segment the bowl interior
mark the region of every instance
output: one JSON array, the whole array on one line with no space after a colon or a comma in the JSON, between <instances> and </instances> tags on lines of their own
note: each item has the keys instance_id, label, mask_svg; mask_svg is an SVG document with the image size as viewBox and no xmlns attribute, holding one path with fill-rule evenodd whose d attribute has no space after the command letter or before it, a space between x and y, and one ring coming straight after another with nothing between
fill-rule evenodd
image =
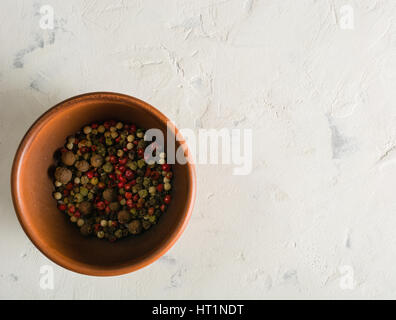
<instances>
[{"instance_id":1,"label":"bowl interior","mask_svg":"<svg viewBox=\"0 0 396 320\"><path fill-rule=\"evenodd\" d=\"M78 272L95 275L113 275L135 270L155 260L171 246L184 227L189 215L193 192L192 169L190 165L174 164L174 175L172 201L167 211L160 217L159 222L146 232L136 237L128 237L114 243L99 240L93 237L83 237L76 226L70 222L68 216L57 209L56 202L52 197L53 187L49 169L54 163L54 152L65 143L66 137L73 134L86 124L96 121L112 119L134 123L143 128L159 128L163 132L166 140L166 118L156 110L139 100L126 96L109 94L83 96L68 100L53 108L37 121L25 137L20 148L20 156L14 165L14 200L21 224L30 238L41 251L55 262L67 268ZM176 141L176 151L181 142Z\"/></svg>"}]
</instances>

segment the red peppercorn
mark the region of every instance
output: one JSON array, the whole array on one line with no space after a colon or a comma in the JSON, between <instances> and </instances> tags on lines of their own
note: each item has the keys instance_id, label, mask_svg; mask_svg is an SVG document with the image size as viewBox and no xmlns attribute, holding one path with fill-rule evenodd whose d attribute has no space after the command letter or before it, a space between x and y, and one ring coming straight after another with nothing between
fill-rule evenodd
<instances>
[{"instance_id":1,"label":"red peppercorn","mask_svg":"<svg viewBox=\"0 0 396 320\"><path fill-rule=\"evenodd\" d=\"M58 207L59 210L64 211L66 210L66 205L64 204L60 204Z\"/></svg>"},{"instance_id":2,"label":"red peppercorn","mask_svg":"<svg viewBox=\"0 0 396 320\"><path fill-rule=\"evenodd\" d=\"M136 132L137 128L136 129L136 125L132 124L132 126L131 124L129 129L130 133L132 133Z\"/></svg>"},{"instance_id":3,"label":"red peppercorn","mask_svg":"<svg viewBox=\"0 0 396 320\"><path fill-rule=\"evenodd\" d=\"M84 146L79 149L82 154L86 153L90 150L86 147Z\"/></svg>"},{"instance_id":4,"label":"red peppercorn","mask_svg":"<svg viewBox=\"0 0 396 320\"><path fill-rule=\"evenodd\" d=\"M120 137L118 137L114 140L118 143L120 142Z\"/></svg>"},{"instance_id":5,"label":"red peppercorn","mask_svg":"<svg viewBox=\"0 0 396 320\"><path fill-rule=\"evenodd\" d=\"M138 145L138 140L134 140L132 143L135 145Z\"/></svg>"},{"instance_id":6,"label":"red peppercorn","mask_svg":"<svg viewBox=\"0 0 396 320\"><path fill-rule=\"evenodd\" d=\"M171 196L170 195L166 195L164 198L164 200L165 204L169 204L171 200Z\"/></svg>"},{"instance_id":7,"label":"red peppercorn","mask_svg":"<svg viewBox=\"0 0 396 320\"><path fill-rule=\"evenodd\" d=\"M95 224L94 227L95 231L99 231L100 229L100 224Z\"/></svg>"},{"instance_id":8,"label":"red peppercorn","mask_svg":"<svg viewBox=\"0 0 396 320\"><path fill-rule=\"evenodd\" d=\"M136 179L134 179L129 183L133 186L136 185Z\"/></svg>"},{"instance_id":9,"label":"red peppercorn","mask_svg":"<svg viewBox=\"0 0 396 320\"><path fill-rule=\"evenodd\" d=\"M128 199L126 202L126 204L128 207L132 207L133 206L133 202L132 199Z\"/></svg>"},{"instance_id":10,"label":"red peppercorn","mask_svg":"<svg viewBox=\"0 0 396 320\"><path fill-rule=\"evenodd\" d=\"M98 203L97 201L96 207L100 210L104 210L106 206L104 202L103 201L99 201Z\"/></svg>"},{"instance_id":11,"label":"red peppercorn","mask_svg":"<svg viewBox=\"0 0 396 320\"><path fill-rule=\"evenodd\" d=\"M171 172L167 172L165 176L166 178L171 179L173 175L173 173Z\"/></svg>"},{"instance_id":12,"label":"red peppercorn","mask_svg":"<svg viewBox=\"0 0 396 320\"><path fill-rule=\"evenodd\" d=\"M132 170L129 169L125 171L125 177L129 180L130 180L134 178L134 174Z\"/></svg>"},{"instance_id":13,"label":"red peppercorn","mask_svg":"<svg viewBox=\"0 0 396 320\"><path fill-rule=\"evenodd\" d=\"M163 204L160 206L160 209L163 213L166 209L166 206L167 205Z\"/></svg>"},{"instance_id":14,"label":"red peppercorn","mask_svg":"<svg viewBox=\"0 0 396 320\"><path fill-rule=\"evenodd\" d=\"M126 190L127 191L131 189L131 184L129 183L124 185L124 190Z\"/></svg>"},{"instance_id":15,"label":"red peppercorn","mask_svg":"<svg viewBox=\"0 0 396 320\"><path fill-rule=\"evenodd\" d=\"M92 179L94 177L94 173L92 171L88 171L90 172L86 172L88 173L86 174L89 179Z\"/></svg>"},{"instance_id":16,"label":"red peppercorn","mask_svg":"<svg viewBox=\"0 0 396 320\"><path fill-rule=\"evenodd\" d=\"M123 151L126 152L129 150L125 147L123 147Z\"/></svg>"},{"instance_id":17,"label":"red peppercorn","mask_svg":"<svg viewBox=\"0 0 396 320\"><path fill-rule=\"evenodd\" d=\"M91 128L94 129L98 128L98 124L97 123L93 123L92 125L91 123Z\"/></svg>"},{"instance_id":18,"label":"red peppercorn","mask_svg":"<svg viewBox=\"0 0 396 320\"><path fill-rule=\"evenodd\" d=\"M70 181L66 186L67 191L68 190L72 190L73 189L73 185Z\"/></svg>"},{"instance_id":19,"label":"red peppercorn","mask_svg":"<svg viewBox=\"0 0 396 320\"><path fill-rule=\"evenodd\" d=\"M127 199L131 199L132 197L133 196L131 192L126 192L125 195L126 200Z\"/></svg>"},{"instance_id":20,"label":"red peppercorn","mask_svg":"<svg viewBox=\"0 0 396 320\"><path fill-rule=\"evenodd\" d=\"M123 182L119 182L117 185L119 189L123 188L124 187L124 183Z\"/></svg>"},{"instance_id":21,"label":"red peppercorn","mask_svg":"<svg viewBox=\"0 0 396 320\"><path fill-rule=\"evenodd\" d=\"M123 166L119 166L118 170L122 173L124 173L126 169L126 167L122 165Z\"/></svg>"},{"instance_id":22,"label":"red peppercorn","mask_svg":"<svg viewBox=\"0 0 396 320\"><path fill-rule=\"evenodd\" d=\"M76 211L74 214L75 217L80 218L81 214L79 211Z\"/></svg>"},{"instance_id":23,"label":"red peppercorn","mask_svg":"<svg viewBox=\"0 0 396 320\"><path fill-rule=\"evenodd\" d=\"M133 201L136 202L139 200L139 195L137 194L133 196Z\"/></svg>"},{"instance_id":24,"label":"red peppercorn","mask_svg":"<svg viewBox=\"0 0 396 320\"><path fill-rule=\"evenodd\" d=\"M152 207L151 206L148 210L148 215L153 215L154 213L154 208Z\"/></svg>"},{"instance_id":25,"label":"red peppercorn","mask_svg":"<svg viewBox=\"0 0 396 320\"><path fill-rule=\"evenodd\" d=\"M104 123L104 127L107 129L109 129L111 125L109 121L105 121Z\"/></svg>"},{"instance_id":26,"label":"red peppercorn","mask_svg":"<svg viewBox=\"0 0 396 320\"><path fill-rule=\"evenodd\" d=\"M162 166L162 170L167 172L168 171L170 170L170 165L168 164L163 164Z\"/></svg>"},{"instance_id":27,"label":"red peppercorn","mask_svg":"<svg viewBox=\"0 0 396 320\"><path fill-rule=\"evenodd\" d=\"M93 146L92 144L91 149L94 153L95 152L97 148L94 144Z\"/></svg>"},{"instance_id":28,"label":"red peppercorn","mask_svg":"<svg viewBox=\"0 0 396 320\"><path fill-rule=\"evenodd\" d=\"M127 162L127 158L120 158L118 161L119 164L121 165L125 165Z\"/></svg>"},{"instance_id":29,"label":"red peppercorn","mask_svg":"<svg viewBox=\"0 0 396 320\"><path fill-rule=\"evenodd\" d=\"M157 171L152 171L151 173L151 177L153 180L157 180L160 176L160 173Z\"/></svg>"},{"instance_id":30,"label":"red peppercorn","mask_svg":"<svg viewBox=\"0 0 396 320\"><path fill-rule=\"evenodd\" d=\"M68 210L70 213L74 213L76 210L74 205L71 205L68 209Z\"/></svg>"},{"instance_id":31,"label":"red peppercorn","mask_svg":"<svg viewBox=\"0 0 396 320\"><path fill-rule=\"evenodd\" d=\"M118 224L117 221L112 221L112 227L117 227Z\"/></svg>"},{"instance_id":32,"label":"red peppercorn","mask_svg":"<svg viewBox=\"0 0 396 320\"><path fill-rule=\"evenodd\" d=\"M110 203L110 201L106 200L104 200L104 203L107 205L111 204Z\"/></svg>"},{"instance_id":33,"label":"red peppercorn","mask_svg":"<svg viewBox=\"0 0 396 320\"><path fill-rule=\"evenodd\" d=\"M70 195L69 194L69 190L65 189L63 191L63 195L66 196Z\"/></svg>"},{"instance_id":34,"label":"red peppercorn","mask_svg":"<svg viewBox=\"0 0 396 320\"><path fill-rule=\"evenodd\" d=\"M158 192L162 192L164 188L164 185L162 184L158 184L157 186L157 190Z\"/></svg>"},{"instance_id":35,"label":"red peppercorn","mask_svg":"<svg viewBox=\"0 0 396 320\"><path fill-rule=\"evenodd\" d=\"M117 157L113 155L111 155L110 158L109 157L111 163L113 164L117 163Z\"/></svg>"},{"instance_id":36,"label":"red peppercorn","mask_svg":"<svg viewBox=\"0 0 396 320\"><path fill-rule=\"evenodd\" d=\"M148 167L146 170L144 177L145 175L145 177L149 177L151 173L151 169Z\"/></svg>"},{"instance_id":37,"label":"red peppercorn","mask_svg":"<svg viewBox=\"0 0 396 320\"><path fill-rule=\"evenodd\" d=\"M137 152L139 157L143 157L144 156L144 152L143 148L138 148L138 152Z\"/></svg>"},{"instance_id":38,"label":"red peppercorn","mask_svg":"<svg viewBox=\"0 0 396 320\"><path fill-rule=\"evenodd\" d=\"M106 214L109 214L111 211L112 210L108 207L110 206L106 206L105 210Z\"/></svg>"}]
</instances>

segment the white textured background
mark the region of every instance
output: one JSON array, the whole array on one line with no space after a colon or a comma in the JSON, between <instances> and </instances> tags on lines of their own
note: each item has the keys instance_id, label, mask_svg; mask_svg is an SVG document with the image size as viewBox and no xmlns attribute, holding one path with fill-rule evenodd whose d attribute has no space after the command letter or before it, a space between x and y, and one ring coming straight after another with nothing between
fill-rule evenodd
<instances>
[{"instance_id":1,"label":"white textured background","mask_svg":"<svg viewBox=\"0 0 396 320\"><path fill-rule=\"evenodd\" d=\"M396 165L396 24L396 2L391 0L352 1L312 0L236 0L26 1L2 0L0 4L0 188L0 298L100 298L156 299L172 298L396 298ZM22 136L35 119L52 105L77 94L100 90L126 93L148 101L177 122L180 128L252 128L254 135L253 173L248 176L232 176L232 166L199 166L197 202L188 228L168 254L147 268L128 275L111 278L97 278L78 275L56 266L35 249L19 226L12 206L9 188L9 177L13 155ZM42 30L39 26L40 6L52 4L55 14L55 30ZM43 290L39 287L40 265L54 265L55 290ZM355 30L345 30L340 27L342 16L339 9L347 3L354 8ZM353 268L354 288L346 291L340 284L344 276L339 268L346 265Z\"/></svg>"}]
</instances>

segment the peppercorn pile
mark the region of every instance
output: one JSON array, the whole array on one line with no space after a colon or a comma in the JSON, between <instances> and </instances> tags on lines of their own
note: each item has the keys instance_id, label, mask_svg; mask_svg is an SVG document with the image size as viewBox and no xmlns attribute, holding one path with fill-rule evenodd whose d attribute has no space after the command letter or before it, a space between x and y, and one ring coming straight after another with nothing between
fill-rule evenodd
<instances>
[{"instance_id":1,"label":"peppercorn pile","mask_svg":"<svg viewBox=\"0 0 396 320\"><path fill-rule=\"evenodd\" d=\"M112 241L131 235L136 235L150 228L166 210L171 200L172 176L171 166L166 163L166 156L165 152L159 152L159 163L150 163L144 159L144 152L147 143L144 139L144 131L133 124L126 124L112 120L101 123L92 123L67 139L65 146L60 151L60 158L54 173L55 185L54 197L57 201L59 210L68 214L71 222L76 223L83 235L87 236L92 235Z\"/></svg>"}]
</instances>

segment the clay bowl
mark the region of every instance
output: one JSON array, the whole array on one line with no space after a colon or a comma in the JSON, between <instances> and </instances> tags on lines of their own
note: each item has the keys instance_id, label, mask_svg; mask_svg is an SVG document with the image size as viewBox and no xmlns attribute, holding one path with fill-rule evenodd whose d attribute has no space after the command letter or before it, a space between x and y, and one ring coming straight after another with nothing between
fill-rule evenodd
<instances>
[{"instance_id":1,"label":"clay bowl","mask_svg":"<svg viewBox=\"0 0 396 320\"><path fill-rule=\"evenodd\" d=\"M89 93L73 97L56 105L41 116L27 132L18 149L13 164L11 179L12 198L17 216L26 234L41 252L60 266L79 273L97 276L112 276L132 272L153 262L165 253L177 240L185 228L191 214L195 198L196 186L195 167L190 163L173 165L174 177L172 193L172 201L167 211L159 220L158 224L139 236L126 238L114 243L100 240L94 237L84 238L79 232L78 228L69 221L68 217L57 209L56 202L51 196L53 189L49 168L54 164L54 152L63 145L67 136L73 134L86 124L96 121L112 119L132 122L145 129L156 128L162 130L166 140L166 124L168 119L156 109L143 101L123 94L103 92L98 93ZM176 150L181 146L188 157L188 150L184 140L176 142ZM172 130L173 135L179 134L176 128Z\"/></svg>"}]
</instances>

